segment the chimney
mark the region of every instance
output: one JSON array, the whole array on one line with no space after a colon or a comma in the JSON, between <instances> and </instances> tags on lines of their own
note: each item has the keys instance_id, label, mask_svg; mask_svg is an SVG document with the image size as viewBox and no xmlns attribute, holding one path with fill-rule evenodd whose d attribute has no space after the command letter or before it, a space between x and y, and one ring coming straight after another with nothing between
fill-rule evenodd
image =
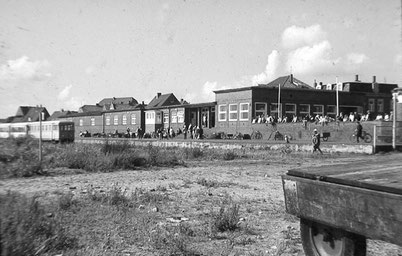
<instances>
[{"instance_id":1,"label":"chimney","mask_svg":"<svg viewBox=\"0 0 402 256\"><path fill-rule=\"evenodd\" d=\"M291 82L293 85L293 74L290 75Z\"/></svg>"},{"instance_id":2,"label":"chimney","mask_svg":"<svg viewBox=\"0 0 402 256\"><path fill-rule=\"evenodd\" d=\"M183 99L181 97L180 102L182 105L183 103Z\"/></svg>"},{"instance_id":3,"label":"chimney","mask_svg":"<svg viewBox=\"0 0 402 256\"><path fill-rule=\"evenodd\" d=\"M162 95L161 94L159 91L157 94L157 98L158 98Z\"/></svg>"},{"instance_id":4,"label":"chimney","mask_svg":"<svg viewBox=\"0 0 402 256\"><path fill-rule=\"evenodd\" d=\"M144 102L145 101L142 101L142 105L145 105Z\"/></svg>"},{"instance_id":5,"label":"chimney","mask_svg":"<svg viewBox=\"0 0 402 256\"><path fill-rule=\"evenodd\" d=\"M374 93L378 93L379 91L379 86L377 82L376 81L376 76L373 76L372 89L372 90Z\"/></svg>"},{"instance_id":6,"label":"chimney","mask_svg":"<svg viewBox=\"0 0 402 256\"><path fill-rule=\"evenodd\" d=\"M359 77L357 73L355 76L355 82L360 82L359 79Z\"/></svg>"},{"instance_id":7,"label":"chimney","mask_svg":"<svg viewBox=\"0 0 402 256\"><path fill-rule=\"evenodd\" d=\"M315 78L314 80L314 87L315 89L317 87L317 83Z\"/></svg>"}]
</instances>

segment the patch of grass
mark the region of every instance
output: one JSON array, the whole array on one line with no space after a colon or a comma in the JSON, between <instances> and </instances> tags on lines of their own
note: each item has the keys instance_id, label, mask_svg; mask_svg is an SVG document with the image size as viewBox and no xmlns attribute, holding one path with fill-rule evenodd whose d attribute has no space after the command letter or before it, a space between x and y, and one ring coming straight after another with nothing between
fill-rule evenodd
<instances>
[{"instance_id":1,"label":"patch of grass","mask_svg":"<svg viewBox=\"0 0 402 256\"><path fill-rule=\"evenodd\" d=\"M240 205L234 202L233 201L230 197L227 197L222 203L220 207L219 211L212 214L212 224L211 228L213 232L217 232L234 231L239 228L239 220L240 214L239 216Z\"/></svg>"},{"instance_id":2,"label":"patch of grass","mask_svg":"<svg viewBox=\"0 0 402 256\"><path fill-rule=\"evenodd\" d=\"M68 193L61 194L61 195L58 200L58 205L59 209L66 210L73 206L75 206L77 205L77 201L74 199L72 198L74 197L73 193L70 192Z\"/></svg>"},{"instance_id":3,"label":"patch of grass","mask_svg":"<svg viewBox=\"0 0 402 256\"><path fill-rule=\"evenodd\" d=\"M2 255L41 255L45 253L59 252L69 248L74 248L77 244L77 240L68 235L67 231L63 228L58 220L51 215L46 214L45 208L38 202L36 198L28 198L20 194L8 192L6 195L0 195L0 204L1 234L0 240L1 244Z\"/></svg>"},{"instance_id":4,"label":"patch of grass","mask_svg":"<svg viewBox=\"0 0 402 256\"><path fill-rule=\"evenodd\" d=\"M232 151L227 151L229 152L225 152L223 155L223 159L227 161L233 160L237 158L237 154L236 153Z\"/></svg>"},{"instance_id":5,"label":"patch of grass","mask_svg":"<svg viewBox=\"0 0 402 256\"><path fill-rule=\"evenodd\" d=\"M229 182L223 182L215 180L209 180L205 178L198 178L196 182L198 184L205 187L210 188L226 187L230 187L232 185L236 185L235 183Z\"/></svg>"}]
</instances>

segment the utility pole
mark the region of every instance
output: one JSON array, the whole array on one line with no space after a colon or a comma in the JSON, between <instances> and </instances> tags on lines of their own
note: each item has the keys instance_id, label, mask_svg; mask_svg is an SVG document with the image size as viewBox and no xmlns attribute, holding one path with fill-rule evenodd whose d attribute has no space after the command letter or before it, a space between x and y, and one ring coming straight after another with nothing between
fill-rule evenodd
<instances>
[{"instance_id":1,"label":"utility pole","mask_svg":"<svg viewBox=\"0 0 402 256\"><path fill-rule=\"evenodd\" d=\"M280 110L281 109L280 106L281 102L280 104L281 91L280 90L281 86L279 82L278 89L278 109L277 107L278 115L278 121L281 115Z\"/></svg>"},{"instance_id":2,"label":"utility pole","mask_svg":"<svg viewBox=\"0 0 402 256\"><path fill-rule=\"evenodd\" d=\"M393 117L392 134L392 147L395 152L396 149L396 124L397 108L396 103L398 94L399 93L395 92L393 94Z\"/></svg>"},{"instance_id":3,"label":"utility pole","mask_svg":"<svg viewBox=\"0 0 402 256\"><path fill-rule=\"evenodd\" d=\"M41 166L42 160L42 106L40 107L39 118L39 162Z\"/></svg>"},{"instance_id":4,"label":"utility pole","mask_svg":"<svg viewBox=\"0 0 402 256\"><path fill-rule=\"evenodd\" d=\"M336 115L338 119L339 116L339 88L338 81L338 77L336 77Z\"/></svg>"}]
</instances>

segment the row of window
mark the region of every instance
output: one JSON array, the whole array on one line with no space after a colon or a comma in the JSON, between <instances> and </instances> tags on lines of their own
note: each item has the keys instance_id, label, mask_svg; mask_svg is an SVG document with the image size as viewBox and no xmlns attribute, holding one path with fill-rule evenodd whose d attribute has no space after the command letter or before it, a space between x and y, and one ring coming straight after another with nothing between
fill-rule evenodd
<instances>
[{"instance_id":1,"label":"row of window","mask_svg":"<svg viewBox=\"0 0 402 256\"><path fill-rule=\"evenodd\" d=\"M136 114L131 114L131 116L129 116L131 121L130 124L134 125L138 123L137 122ZM129 120L127 115L123 115L121 119L121 124L123 125L127 125ZM118 115L114 115L113 118L113 125L119 125L119 117ZM105 116L105 125L111 125L111 120L112 116ZM91 126L95 126L96 125L96 121L94 117L93 116L90 120L90 124ZM84 121L85 120L81 119L79 121L79 126L83 126L84 125Z\"/></svg>"},{"instance_id":2,"label":"row of window","mask_svg":"<svg viewBox=\"0 0 402 256\"><path fill-rule=\"evenodd\" d=\"M179 110L171 110L170 115L170 123L184 123L184 112L183 110L177 111ZM169 113L167 112L165 112L163 116L163 121L165 124L169 123Z\"/></svg>"},{"instance_id":3,"label":"row of window","mask_svg":"<svg viewBox=\"0 0 402 256\"><path fill-rule=\"evenodd\" d=\"M249 121L249 103L239 103L241 104L218 105L218 121L239 121ZM296 104L287 103L283 105L285 108L283 113L282 109L283 103L278 110L278 103L270 103L269 106L269 113L272 115L277 115L279 110L283 114L287 114L296 115ZM299 104L299 114L303 116L311 114L310 108L312 107L312 115L324 115L324 105ZM260 103L256 102L255 105L255 116L266 116L268 113L268 103ZM327 114L336 114L336 106L330 104L327 108Z\"/></svg>"},{"instance_id":4,"label":"row of window","mask_svg":"<svg viewBox=\"0 0 402 256\"><path fill-rule=\"evenodd\" d=\"M131 114L130 116L126 115L121 116L121 124L119 119L119 115L110 116L106 116L105 119L105 125L111 125L113 119L113 125L118 125L120 124L125 125L129 124L133 125L137 124L137 121L136 114ZM184 123L184 111L182 110L172 110L170 113L170 122L173 123ZM161 113L159 112L147 112L145 118L146 116L146 120L155 120L156 123L161 123ZM164 123L169 123L169 112L165 112L163 115L163 119ZM96 123L95 118L91 118L90 121L90 125L95 127ZM84 120L80 118L79 122L79 126L83 126L84 124ZM130 120L127 119L130 118Z\"/></svg>"},{"instance_id":5,"label":"row of window","mask_svg":"<svg viewBox=\"0 0 402 256\"><path fill-rule=\"evenodd\" d=\"M237 104L229 104L229 106L225 105L219 105L218 108L218 120L221 121L226 121L227 119L227 114L229 114L229 121L235 121L239 120L241 121L245 121L249 120L249 103L240 103L239 105Z\"/></svg>"},{"instance_id":6,"label":"row of window","mask_svg":"<svg viewBox=\"0 0 402 256\"><path fill-rule=\"evenodd\" d=\"M370 98L368 101L368 110L370 110L370 112L376 112L376 111L375 111L376 99ZM377 99L377 111L378 112L384 112L384 99ZM392 104L391 105L392 107Z\"/></svg>"}]
</instances>

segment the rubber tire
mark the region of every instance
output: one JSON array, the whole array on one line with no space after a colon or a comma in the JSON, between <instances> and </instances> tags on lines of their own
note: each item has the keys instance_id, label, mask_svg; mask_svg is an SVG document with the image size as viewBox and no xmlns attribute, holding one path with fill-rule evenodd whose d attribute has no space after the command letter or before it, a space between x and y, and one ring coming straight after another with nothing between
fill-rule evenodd
<instances>
[{"instance_id":1,"label":"rubber tire","mask_svg":"<svg viewBox=\"0 0 402 256\"><path fill-rule=\"evenodd\" d=\"M328 254L322 255L318 252L313 242L312 233L318 230L326 229L327 231L336 233L337 237L341 237L344 242L344 249L341 253L341 256L366 256L366 240L364 236L359 235L351 233L321 224L304 219L300 219L300 228L303 248L306 256L329 256Z\"/></svg>"},{"instance_id":2,"label":"rubber tire","mask_svg":"<svg viewBox=\"0 0 402 256\"><path fill-rule=\"evenodd\" d=\"M371 143L372 141L372 136L370 134L366 134L364 137L364 141L367 143Z\"/></svg>"}]
</instances>

